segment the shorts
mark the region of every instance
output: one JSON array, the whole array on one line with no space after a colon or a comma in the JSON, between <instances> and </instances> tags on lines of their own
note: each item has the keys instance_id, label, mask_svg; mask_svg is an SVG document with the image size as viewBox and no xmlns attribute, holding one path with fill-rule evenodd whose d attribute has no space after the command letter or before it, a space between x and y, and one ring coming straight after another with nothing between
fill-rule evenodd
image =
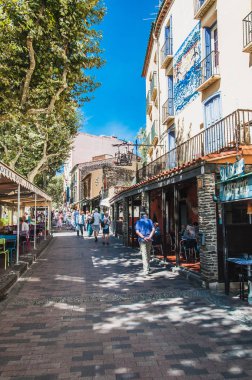
<instances>
[{"instance_id":1,"label":"shorts","mask_svg":"<svg viewBox=\"0 0 252 380\"><path fill-rule=\"evenodd\" d=\"M100 226L98 225L92 225L93 232L94 231L99 232L100 228Z\"/></svg>"},{"instance_id":2,"label":"shorts","mask_svg":"<svg viewBox=\"0 0 252 380\"><path fill-rule=\"evenodd\" d=\"M109 228L104 229L106 228L103 229L103 234L105 235L109 235Z\"/></svg>"}]
</instances>

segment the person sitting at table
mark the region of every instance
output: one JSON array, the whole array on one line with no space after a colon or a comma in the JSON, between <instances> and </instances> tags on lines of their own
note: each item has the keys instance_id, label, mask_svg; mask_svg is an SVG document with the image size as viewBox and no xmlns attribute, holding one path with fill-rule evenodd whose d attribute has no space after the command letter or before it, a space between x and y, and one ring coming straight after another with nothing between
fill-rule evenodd
<instances>
[{"instance_id":1,"label":"person sitting at table","mask_svg":"<svg viewBox=\"0 0 252 380\"><path fill-rule=\"evenodd\" d=\"M188 223L184 232L182 238L184 249L185 251L189 250L189 251L193 249L197 254L197 241L196 236L195 227L192 223Z\"/></svg>"},{"instance_id":2,"label":"person sitting at table","mask_svg":"<svg viewBox=\"0 0 252 380\"><path fill-rule=\"evenodd\" d=\"M154 224L155 230L153 237L153 243L152 243L155 247L155 245L159 245L162 244L161 233L160 226L159 228L159 223L155 222Z\"/></svg>"}]
</instances>

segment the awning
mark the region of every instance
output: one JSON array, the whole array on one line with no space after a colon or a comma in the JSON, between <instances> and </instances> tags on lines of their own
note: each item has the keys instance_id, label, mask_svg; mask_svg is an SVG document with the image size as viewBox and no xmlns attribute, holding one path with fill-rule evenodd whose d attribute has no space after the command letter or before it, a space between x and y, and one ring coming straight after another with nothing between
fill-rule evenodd
<instances>
[{"instance_id":1,"label":"awning","mask_svg":"<svg viewBox=\"0 0 252 380\"><path fill-rule=\"evenodd\" d=\"M6 165L0 161L0 203L5 204L9 204L13 205L13 206L17 204L17 192L18 186L20 186L21 194L20 201L22 206L30 206L34 204L34 196L36 193L37 199L37 206L39 203L47 205L47 203L52 201L51 197L46 193L35 185L30 182L24 177L11 169Z\"/></svg>"},{"instance_id":2,"label":"awning","mask_svg":"<svg viewBox=\"0 0 252 380\"><path fill-rule=\"evenodd\" d=\"M109 203L110 198L105 198L100 201L100 206L107 207L109 208L110 206L110 201Z\"/></svg>"}]
</instances>

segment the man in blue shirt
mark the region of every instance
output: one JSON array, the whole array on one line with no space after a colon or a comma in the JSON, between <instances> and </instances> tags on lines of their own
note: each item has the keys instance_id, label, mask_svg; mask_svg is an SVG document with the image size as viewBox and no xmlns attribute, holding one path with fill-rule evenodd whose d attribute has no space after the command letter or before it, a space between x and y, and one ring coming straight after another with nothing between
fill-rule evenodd
<instances>
[{"instance_id":1,"label":"man in blue shirt","mask_svg":"<svg viewBox=\"0 0 252 380\"><path fill-rule=\"evenodd\" d=\"M143 262L143 271L145 275L151 274L150 273L150 257L152 245L152 238L155 232L155 228L153 222L148 217L146 212L141 212L140 214L140 218L137 222L135 226L136 234L138 235L138 239Z\"/></svg>"}]
</instances>

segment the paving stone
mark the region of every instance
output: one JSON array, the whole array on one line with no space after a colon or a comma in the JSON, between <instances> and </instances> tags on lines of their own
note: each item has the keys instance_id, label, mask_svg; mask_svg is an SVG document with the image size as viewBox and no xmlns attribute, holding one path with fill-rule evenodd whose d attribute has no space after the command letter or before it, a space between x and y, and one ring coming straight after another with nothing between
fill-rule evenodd
<instances>
[{"instance_id":1,"label":"paving stone","mask_svg":"<svg viewBox=\"0 0 252 380\"><path fill-rule=\"evenodd\" d=\"M100 243L95 244L93 239L78 239L74 236L57 236L48 249L25 275L24 280L15 284L7 298L0 301L0 378L30 380L56 379L117 380L137 379L150 380L168 379L193 380L217 380L241 378L247 380L252 378L250 309L243 303L230 303L227 297L213 295L209 290L198 288L168 269L155 270L149 279L145 279L140 275L141 263L139 252L122 246L117 240L104 250ZM243 369L241 373L234 372L237 368Z\"/></svg>"}]
</instances>

